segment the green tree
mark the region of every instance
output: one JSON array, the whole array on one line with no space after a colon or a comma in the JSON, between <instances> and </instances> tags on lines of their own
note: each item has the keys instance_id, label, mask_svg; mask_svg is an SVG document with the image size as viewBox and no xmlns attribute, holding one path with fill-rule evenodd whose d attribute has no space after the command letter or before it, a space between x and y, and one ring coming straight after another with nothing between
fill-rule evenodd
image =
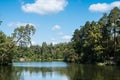
<instances>
[{"instance_id":1,"label":"green tree","mask_svg":"<svg viewBox=\"0 0 120 80\"><path fill-rule=\"evenodd\" d=\"M34 26L27 24L26 26L22 26L15 29L12 37L8 37L2 32L0 32L0 47L1 45L0 50L0 64L3 65L8 65L12 63L13 55L15 52L16 54L15 50L16 52L16 45L20 43L22 40L24 43L28 43L26 44L30 43L31 35L33 35L35 33L35 29Z\"/></svg>"},{"instance_id":2,"label":"green tree","mask_svg":"<svg viewBox=\"0 0 120 80\"><path fill-rule=\"evenodd\" d=\"M2 32L0 30L0 65L7 65L12 63L12 55L13 51L12 49L9 53L8 51L9 46L10 48L10 43L12 43L12 40L8 37Z\"/></svg>"},{"instance_id":3,"label":"green tree","mask_svg":"<svg viewBox=\"0 0 120 80\"><path fill-rule=\"evenodd\" d=\"M44 42L42 43L41 52L42 56L41 57L42 60L47 60L49 55L49 50L48 46L46 42Z\"/></svg>"},{"instance_id":4,"label":"green tree","mask_svg":"<svg viewBox=\"0 0 120 80\"><path fill-rule=\"evenodd\" d=\"M13 36L12 37L14 41L14 42L17 43L12 45L13 48L16 44L21 45L24 45L22 44L27 45L31 44L31 36L35 34L35 27L32 25L27 24L26 26L21 26L15 29L13 35L12 33Z\"/></svg>"},{"instance_id":5,"label":"green tree","mask_svg":"<svg viewBox=\"0 0 120 80\"><path fill-rule=\"evenodd\" d=\"M80 61L84 63L86 62L90 63L97 62L102 62L111 57L114 57L115 56L117 60L118 61L119 61L118 56L120 51L119 47L120 48L119 40L120 38L120 12L119 8L116 7L112 9L109 14L107 14L105 13L101 19L97 22L93 21L91 23L88 21L86 22L84 26L80 27L80 29L76 29L73 35L72 41L74 42L74 47L75 51L79 56ZM119 53L117 54L115 53ZM116 54L116 56L114 55Z\"/></svg>"},{"instance_id":6,"label":"green tree","mask_svg":"<svg viewBox=\"0 0 120 80\"><path fill-rule=\"evenodd\" d=\"M109 49L111 48L110 44L110 40L111 34L110 27L108 23L109 18L108 17L108 16L105 12L102 18L100 18L100 21L99 19L98 23L101 27L102 38L101 41L103 43L101 43L103 47L103 49L104 57L108 58L110 54L111 50Z\"/></svg>"},{"instance_id":7,"label":"green tree","mask_svg":"<svg viewBox=\"0 0 120 80\"><path fill-rule=\"evenodd\" d=\"M114 47L114 51L113 55L115 56L118 42L117 41L117 36L118 38L117 34L119 34L120 30L120 26L118 26L120 22L119 20L120 16L120 9L118 7L114 7L116 8L112 9L108 17L109 17L109 23L111 27L111 32L113 35L113 39Z\"/></svg>"}]
</instances>

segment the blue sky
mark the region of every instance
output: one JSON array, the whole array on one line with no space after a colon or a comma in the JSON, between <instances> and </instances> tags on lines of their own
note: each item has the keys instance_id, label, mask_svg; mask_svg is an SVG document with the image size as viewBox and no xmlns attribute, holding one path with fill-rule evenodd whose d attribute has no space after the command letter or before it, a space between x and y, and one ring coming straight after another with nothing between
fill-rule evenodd
<instances>
[{"instance_id":1,"label":"blue sky","mask_svg":"<svg viewBox=\"0 0 120 80\"><path fill-rule=\"evenodd\" d=\"M1 30L6 33L9 37L15 28L28 23L34 25L36 28L36 32L34 36L32 38L32 43L35 44L42 44L42 42L53 43L66 42L70 41L71 38L75 29L80 28L80 26L84 25L86 21L98 21L104 12L109 12L112 8L116 6L120 8L120 1L118 0L0 0L0 18L3 22L0 27L0 31Z\"/></svg>"}]
</instances>

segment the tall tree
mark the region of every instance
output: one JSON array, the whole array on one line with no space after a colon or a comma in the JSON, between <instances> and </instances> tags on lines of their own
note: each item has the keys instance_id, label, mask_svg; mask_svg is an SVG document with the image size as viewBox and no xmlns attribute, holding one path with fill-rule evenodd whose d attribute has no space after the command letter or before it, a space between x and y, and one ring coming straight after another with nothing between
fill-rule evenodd
<instances>
[{"instance_id":1,"label":"tall tree","mask_svg":"<svg viewBox=\"0 0 120 80\"><path fill-rule=\"evenodd\" d=\"M119 34L120 28L120 26L117 25L120 23L119 19L120 15L120 9L117 7L116 7L112 9L108 17L109 17L109 23L111 27L111 33L113 34L114 48L114 54L113 55L115 56L117 45L118 44L117 41L117 34Z\"/></svg>"},{"instance_id":2,"label":"tall tree","mask_svg":"<svg viewBox=\"0 0 120 80\"><path fill-rule=\"evenodd\" d=\"M11 45L13 46L18 43L19 44L31 44L31 36L35 34L35 27L32 25L27 24L26 26L21 26L15 29L13 35L12 33L13 36L12 37L15 43L16 44Z\"/></svg>"}]
</instances>

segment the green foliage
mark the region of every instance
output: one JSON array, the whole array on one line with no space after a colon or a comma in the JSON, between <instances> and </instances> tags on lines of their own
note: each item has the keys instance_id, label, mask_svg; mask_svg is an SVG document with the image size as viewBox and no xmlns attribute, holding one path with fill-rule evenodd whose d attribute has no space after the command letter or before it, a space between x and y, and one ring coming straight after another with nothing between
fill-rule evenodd
<instances>
[{"instance_id":1,"label":"green foliage","mask_svg":"<svg viewBox=\"0 0 120 80\"><path fill-rule=\"evenodd\" d=\"M17 45L18 43L20 47L21 46L21 48L25 43L25 46L27 42L27 44L30 43L31 35L33 35L35 33L35 29L34 26L27 24L29 25L19 27L15 29L12 37L10 37L6 36L3 32L0 32L0 65L8 65L12 63L12 61L15 57L13 59L13 55L15 55L15 53L18 53L22 51L22 49L18 51L17 50ZM22 43L24 42L24 44ZM20 45L21 43L22 45ZM23 54L22 56L24 56Z\"/></svg>"},{"instance_id":2,"label":"green foliage","mask_svg":"<svg viewBox=\"0 0 120 80\"><path fill-rule=\"evenodd\" d=\"M31 44L31 36L35 34L35 29L33 25L26 24L28 25L24 26L21 26L15 29L13 34L12 35L13 40L15 40L15 42L19 44L21 46L27 45Z\"/></svg>"},{"instance_id":3,"label":"green foliage","mask_svg":"<svg viewBox=\"0 0 120 80\"><path fill-rule=\"evenodd\" d=\"M62 60L72 62L76 62L78 58L78 56L75 52L73 48L73 44L72 42L68 43L61 43L53 45L52 43L48 45L46 42L43 42L41 46L37 45L34 45L29 47L21 46L23 47L19 46L17 47L17 51L15 55L14 54L13 58L14 56L13 61L20 61L20 59L24 59L26 61L64 61Z\"/></svg>"},{"instance_id":4,"label":"green foliage","mask_svg":"<svg viewBox=\"0 0 120 80\"><path fill-rule=\"evenodd\" d=\"M87 20L86 24L79 29L76 29L73 35L72 41L75 43L74 48L76 52L79 56L80 62L85 63L90 63L103 62L108 59L112 57L114 57L114 61L115 59L118 63L120 60L120 56L118 56L120 52L120 47L119 49L120 43L119 44L120 35L119 37L120 33L120 9L116 7L115 8L111 10L111 12L107 15L108 14L104 14L102 18L97 22L91 21L93 22L88 22Z\"/></svg>"},{"instance_id":5,"label":"green foliage","mask_svg":"<svg viewBox=\"0 0 120 80\"><path fill-rule=\"evenodd\" d=\"M10 43L13 41L2 32L0 30L0 65L4 65L9 64L12 62L12 51L13 53L12 49L11 52L8 52L8 48L10 47Z\"/></svg>"}]
</instances>

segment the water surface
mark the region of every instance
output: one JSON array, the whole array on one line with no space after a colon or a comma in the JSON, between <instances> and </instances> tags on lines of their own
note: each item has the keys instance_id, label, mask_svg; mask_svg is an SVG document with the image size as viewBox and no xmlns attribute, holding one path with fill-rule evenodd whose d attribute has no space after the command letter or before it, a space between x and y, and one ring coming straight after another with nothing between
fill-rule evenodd
<instances>
[{"instance_id":1,"label":"water surface","mask_svg":"<svg viewBox=\"0 0 120 80\"><path fill-rule=\"evenodd\" d=\"M2 66L0 68L0 80L120 80L120 67L114 66L104 66L88 65L72 64L68 64L64 62L17 62L19 63L14 62L12 67Z\"/></svg>"}]
</instances>

